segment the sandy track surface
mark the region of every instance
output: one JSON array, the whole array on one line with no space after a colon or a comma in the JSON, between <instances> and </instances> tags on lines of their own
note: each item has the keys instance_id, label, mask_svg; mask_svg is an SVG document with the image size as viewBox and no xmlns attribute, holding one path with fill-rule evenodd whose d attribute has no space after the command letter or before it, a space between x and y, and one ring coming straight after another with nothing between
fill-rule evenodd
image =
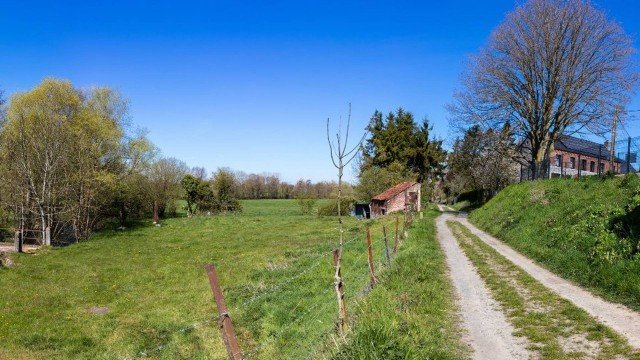
<instances>
[{"instance_id":1,"label":"sandy track surface","mask_svg":"<svg viewBox=\"0 0 640 360\"><path fill-rule=\"evenodd\" d=\"M594 295L582 288L558 276L538 265L532 260L517 252L507 245L477 228L462 216L447 214L440 217L441 221L445 215L450 219L455 219L470 229L472 233L530 275L545 286L582 309L602 323L626 338L632 347L640 350L640 314L622 305L608 302ZM438 232L441 227L439 223Z\"/></svg>"},{"instance_id":2,"label":"sandy track surface","mask_svg":"<svg viewBox=\"0 0 640 360\"><path fill-rule=\"evenodd\" d=\"M446 256L452 282L456 291L462 324L466 332L464 339L473 348L473 359L529 359L532 355L525 347L524 340L513 336L514 329L507 319L497 302L491 297L488 289L470 261L459 246L453 234L446 224L446 221L455 219L454 215L444 214L437 218L436 223L438 240Z\"/></svg>"}]
</instances>

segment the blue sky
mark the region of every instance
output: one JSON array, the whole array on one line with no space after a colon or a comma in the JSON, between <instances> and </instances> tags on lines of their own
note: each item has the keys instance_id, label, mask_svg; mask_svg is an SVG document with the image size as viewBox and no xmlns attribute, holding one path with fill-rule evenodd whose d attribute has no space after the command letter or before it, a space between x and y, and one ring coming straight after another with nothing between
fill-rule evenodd
<instances>
[{"instance_id":1,"label":"blue sky","mask_svg":"<svg viewBox=\"0 0 640 360\"><path fill-rule=\"evenodd\" d=\"M334 179L335 172L329 159L324 130L326 118L336 119L346 115L349 101L353 104L354 131L360 131L375 109L386 112L401 106L415 114L418 120L426 116L432 121L436 135L446 140L450 137L445 106L449 102L467 58L485 43L491 31L515 5L514 1L331 2L327 1L265 2L216 2L112 1L99 4L86 1L8 1L0 6L0 88L9 94L30 89L47 76L68 79L81 89L103 84L118 89L131 101L131 116L134 124L149 131L149 136L162 150L164 155L180 158L192 166L204 166L210 171L222 166L249 172L273 172L290 182L305 177L313 180ZM596 1L637 40L640 30L640 12L636 1ZM640 135L637 121L629 125L631 133ZM630 108L640 109L640 97L636 96Z\"/></svg>"}]
</instances>

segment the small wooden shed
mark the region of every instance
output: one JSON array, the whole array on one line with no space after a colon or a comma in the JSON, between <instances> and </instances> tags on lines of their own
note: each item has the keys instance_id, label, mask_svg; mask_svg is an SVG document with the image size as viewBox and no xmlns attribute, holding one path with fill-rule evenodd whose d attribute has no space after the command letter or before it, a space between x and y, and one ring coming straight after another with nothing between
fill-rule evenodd
<instances>
[{"instance_id":1,"label":"small wooden shed","mask_svg":"<svg viewBox=\"0 0 640 360\"><path fill-rule=\"evenodd\" d=\"M421 211L421 187L419 182L403 182L388 189L376 196L371 201L371 217L379 216L391 213L397 211L402 211L407 207L408 207L416 211Z\"/></svg>"}]
</instances>

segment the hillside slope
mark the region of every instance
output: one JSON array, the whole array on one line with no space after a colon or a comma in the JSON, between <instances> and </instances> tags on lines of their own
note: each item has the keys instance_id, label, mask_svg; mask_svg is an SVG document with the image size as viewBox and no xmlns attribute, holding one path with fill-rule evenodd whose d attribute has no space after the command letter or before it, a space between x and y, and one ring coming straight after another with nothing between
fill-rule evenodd
<instances>
[{"instance_id":1,"label":"hillside slope","mask_svg":"<svg viewBox=\"0 0 640 360\"><path fill-rule=\"evenodd\" d=\"M573 280L610 300L623 303L640 311L640 257L638 245L640 238L640 177L633 175L606 179L584 178L579 180L557 179L529 182L513 185L505 189L485 205L471 213L470 218L472 222L563 277Z\"/></svg>"}]
</instances>

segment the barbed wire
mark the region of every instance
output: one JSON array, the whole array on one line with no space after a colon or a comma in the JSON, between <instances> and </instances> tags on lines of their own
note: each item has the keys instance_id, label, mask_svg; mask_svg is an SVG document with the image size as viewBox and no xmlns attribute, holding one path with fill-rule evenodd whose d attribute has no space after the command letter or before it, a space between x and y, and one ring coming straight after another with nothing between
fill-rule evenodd
<instances>
[{"instance_id":1,"label":"barbed wire","mask_svg":"<svg viewBox=\"0 0 640 360\"><path fill-rule=\"evenodd\" d=\"M175 331L170 334L172 336L179 333L185 333L190 330L194 329L202 325L207 324L218 319L216 315L215 317L210 317L206 319L190 324L180 329ZM151 349L146 349L137 353L136 358L145 357L149 356L151 354L161 351L171 344L173 340L169 340L163 344ZM124 360L130 360L133 358L125 357Z\"/></svg>"},{"instance_id":2,"label":"barbed wire","mask_svg":"<svg viewBox=\"0 0 640 360\"><path fill-rule=\"evenodd\" d=\"M263 341L250 352L245 354L245 358L249 358L257 353L265 347L277 339L286 331L290 329L308 314L315 309L321 306L324 303L318 302L310 307L309 309L292 321L286 326L282 328L274 334L269 336L267 340ZM318 294L321 296L328 293L334 289L330 288ZM296 309L307 299L303 298L294 308L294 310ZM333 304L330 301L324 304L323 308Z\"/></svg>"},{"instance_id":3,"label":"barbed wire","mask_svg":"<svg viewBox=\"0 0 640 360\"><path fill-rule=\"evenodd\" d=\"M267 290L256 295L234 307L243 307L269 295L275 293L293 283L319 266L327 259L323 257L332 254L327 250L323 250L311 257L307 257L303 260L317 260L303 270L288 278L274 285ZM286 326L254 348L251 352L245 355L248 358L255 355L258 352L281 336L284 332L290 329L317 308L324 310L330 306L335 305L330 301L325 303L319 302L309 308ZM186 332L216 320L217 316L192 323L171 333L173 335ZM365 256L365 259L357 259L351 266L343 267L345 273L349 273L354 272L359 269L368 269L368 261ZM145 350L138 352L137 357L146 357L152 354L163 350L171 344L174 339L169 339L167 342L154 348ZM348 240L343 242L343 251L346 246L364 238L364 234L358 234ZM366 285L362 290L358 291L354 297L353 301L357 304L362 297L361 295L367 293L370 285ZM365 283L368 276L368 270L362 275L357 277L355 283ZM385 255L384 248L381 255L381 260L377 267L378 270L383 270ZM316 296L321 297L335 290L332 286ZM308 298L304 298L294 306L292 311L294 311ZM319 311L310 320L312 321L318 318L323 312ZM320 333L321 337L327 333ZM124 358L127 360L131 358Z\"/></svg>"}]
</instances>

